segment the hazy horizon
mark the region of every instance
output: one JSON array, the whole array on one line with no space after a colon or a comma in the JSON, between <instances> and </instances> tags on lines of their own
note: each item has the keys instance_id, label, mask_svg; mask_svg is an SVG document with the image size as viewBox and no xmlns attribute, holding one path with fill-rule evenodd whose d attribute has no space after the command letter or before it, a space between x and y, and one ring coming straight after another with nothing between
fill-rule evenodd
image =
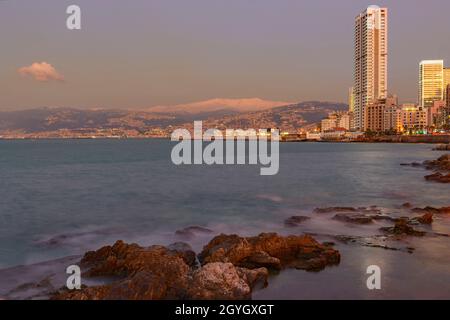
<instances>
[{"instance_id":1,"label":"hazy horizon","mask_svg":"<svg viewBox=\"0 0 450 320\"><path fill-rule=\"evenodd\" d=\"M397 94L402 102L415 102L417 98L418 66L421 59L444 59L446 66L450 66L450 43L444 34L450 29L450 2L444 0L416 1L385 1L376 3L351 0L327 1L262 0L257 2L246 0L195 0L189 1L137 0L126 4L119 0L73 1L42 0L38 2L19 0L0 1L0 37L3 41L0 63L0 111L48 107L134 109L185 104L218 98L223 99L259 98L270 101L320 101L347 102L348 88L353 84L353 39L354 17L372 3L389 8L389 92ZM82 31L70 31L66 29L66 7L72 4L80 5L82 12Z\"/></svg>"}]
</instances>

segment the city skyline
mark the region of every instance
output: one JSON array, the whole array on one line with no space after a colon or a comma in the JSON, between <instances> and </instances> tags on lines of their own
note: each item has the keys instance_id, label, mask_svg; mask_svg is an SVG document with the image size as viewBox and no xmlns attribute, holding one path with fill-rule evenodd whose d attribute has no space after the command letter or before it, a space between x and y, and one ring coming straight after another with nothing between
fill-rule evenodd
<instances>
[{"instance_id":1,"label":"city skyline","mask_svg":"<svg viewBox=\"0 0 450 320\"><path fill-rule=\"evenodd\" d=\"M0 74L0 109L15 110L46 106L86 108L146 108L159 105L175 105L217 98L260 98L265 100L294 102L312 100L347 102L347 89L353 84L353 34L355 16L369 5L347 1L336 3L322 0L316 4L282 1L276 4L263 0L257 8L244 0L226 6L214 1L197 1L190 4L178 3L186 10L173 10L171 5L157 1L135 1L132 6L124 6L118 1L109 1L107 6L82 0L78 1L83 13L83 28L79 31L65 30L66 8L71 2L45 0L36 5L18 1L0 1L0 34L5 44L0 69L5 71ZM440 19L450 7L449 2L436 0L407 6L391 1L386 1L380 5L390 8L389 91L397 93L402 102L417 102L417 76L419 61L426 59L442 59L450 62L450 44L445 41L445 30L450 29L449 19ZM332 14L321 24L316 23L325 4ZM421 37L423 45L417 47L414 37ZM414 32L405 23L415 24ZM201 27L205 24L211 27L209 31ZM433 38L421 36L433 33Z\"/></svg>"}]
</instances>

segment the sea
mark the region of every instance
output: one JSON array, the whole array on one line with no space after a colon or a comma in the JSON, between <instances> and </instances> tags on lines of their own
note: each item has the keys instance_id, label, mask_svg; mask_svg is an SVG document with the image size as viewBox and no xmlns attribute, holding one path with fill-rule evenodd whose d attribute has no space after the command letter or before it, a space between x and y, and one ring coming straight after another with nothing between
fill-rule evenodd
<instances>
[{"instance_id":1,"label":"sea","mask_svg":"<svg viewBox=\"0 0 450 320\"><path fill-rule=\"evenodd\" d=\"M6 295L21 279L40 276L33 266L67 257L80 255L120 239L146 246L157 244L166 245L179 241L188 242L197 253L216 235L222 233L250 236L265 232L276 232L282 235L312 233L321 241L331 241L329 235L371 236L381 234L380 228L387 225L385 220L367 226L355 225L333 220L332 216L313 213L314 208L336 206L364 207L377 206L389 215L413 217L417 215L403 208L401 204L409 202L415 207L450 205L450 185L428 182L423 178L427 173L424 168L403 166L399 164L435 159L446 152L432 151L432 144L321 143L280 143L279 172L272 176L260 176L261 165L175 165L171 160L171 151L176 143L162 139L56 139L52 140L0 140L0 295ZM450 299L450 237L450 215L441 215L427 228L428 235L421 238L409 237L393 243L399 250L364 246L357 243L335 243L341 254L341 264L314 273L297 270L286 270L271 276L268 287L254 292L253 299ZM381 269L381 290L369 290L367 286L367 268L373 264ZM287 227L284 222L288 217L305 215L313 218L296 227ZM190 226L198 226L211 230L187 236L175 232ZM64 272L61 266L56 272ZM415 248L410 253L406 248Z\"/></svg>"}]
</instances>

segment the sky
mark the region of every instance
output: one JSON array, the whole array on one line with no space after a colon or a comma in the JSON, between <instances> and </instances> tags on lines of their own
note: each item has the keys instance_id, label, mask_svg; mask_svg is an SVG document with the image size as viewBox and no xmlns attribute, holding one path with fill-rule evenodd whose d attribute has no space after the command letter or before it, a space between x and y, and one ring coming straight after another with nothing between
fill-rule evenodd
<instances>
[{"instance_id":1,"label":"sky","mask_svg":"<svg viewBox=\"0 0 450 320\"><path fill-rule=\"evenodd\" d=\"M375 2L354 0L131 0L0 0L0 110L15 110L39 107L114 108L143 108L159 105L171 105L217 98L259 98L269 100L298 102L308 100L347 102L348 89L353 83L353 33L355 16L369 5L374 4L389 7L389 92L398 94L400 101L417 101L418 63L425 59L443 59L450 67L450 0L402 0ZM73 3L81 7L81 30L67 30L66 25L66 8Z\"/></svg>"}]
</instances>

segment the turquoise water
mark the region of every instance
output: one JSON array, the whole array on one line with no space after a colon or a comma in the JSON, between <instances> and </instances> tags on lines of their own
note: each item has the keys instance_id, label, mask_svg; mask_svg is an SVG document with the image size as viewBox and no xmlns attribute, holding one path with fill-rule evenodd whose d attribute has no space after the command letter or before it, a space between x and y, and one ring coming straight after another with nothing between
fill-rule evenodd
<instances>
[{"instance_id":1,"label":"turquoise water","mask_svg":"<svg viewBox=\"0 0 450 320\"><path fill-rule=\"evenodd\" d=\"M408 201L417 206L450 206L450 185L430 183L424 180L425 171L419 168L401 167L400 163L434 159L443 153L431 151L432 145L391 144L284 143L280 145L280 172L274 176L259 176L259 166L174 166L169 158L173 143L165 140L25 140L21 141L0 141L0 268L33 263L85 252L120 239L138 242L143 245L166 244L179 240L174 232L178 229L192 225L206 226L216 232L236 232L242 234L254 234L265 231L293 233L283 227L284 218L298 214L310 214L313 208L338 205L353 206L377 205L384 208L394 208ZM350 233L356 234L374 233L374 230L359 229L325 221L310 225L308 231L318 231L337 234ZM396 252L386 252L380 249L345 247L352 259L396 256L398 260L407 254ZM261 298L287 294L291 297L302 297L297 289L276 291L287 275L281 275L270 288L259 293ZM432 271L441 276L450 275L448 261L431 251L436 262L432 264ZM210 234L187 240L198 250L210 239ZM433 226L437 231L450 233L449 219L439 221ZM448 240L434 239L429 245L446 250L450 248ZM434 288L440 295L450 294L450 287L444 287L444 291ZM348 261L344 256L343 264L335 270L345 270ZM323 278L334 269L330 269L321 273ZM394 274L405 274L402 270L396 268Z\"/></svg>"}]
</instances>

